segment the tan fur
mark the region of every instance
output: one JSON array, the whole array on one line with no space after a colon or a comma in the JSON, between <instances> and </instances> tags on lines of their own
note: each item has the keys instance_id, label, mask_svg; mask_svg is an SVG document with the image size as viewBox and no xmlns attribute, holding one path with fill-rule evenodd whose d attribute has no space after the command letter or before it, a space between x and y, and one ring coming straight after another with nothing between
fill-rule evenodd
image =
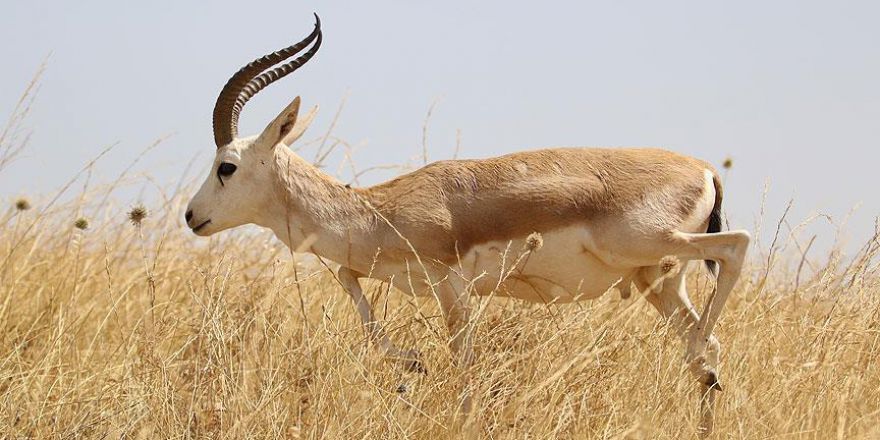
<instances>
[{"instance_id":1,"label":"tan fur","mask_svg":"<svg viewBox=\"0 0 880 440\"><path fill-rule=\"evenodd\" d=\"M620 217L628 211L641 206L661 192L666 199L654 214L653 228L672 230L691 213L704 190L704 170L713 168L704 162L659 149L625 149L559 148L518 153L487 159L437 162L388 182L361 190L362 196L368 200L410 240L423 256L449 263L478 243L513 240L535 232L547 232L577 223Z\"/></svg>"}]
</instances>

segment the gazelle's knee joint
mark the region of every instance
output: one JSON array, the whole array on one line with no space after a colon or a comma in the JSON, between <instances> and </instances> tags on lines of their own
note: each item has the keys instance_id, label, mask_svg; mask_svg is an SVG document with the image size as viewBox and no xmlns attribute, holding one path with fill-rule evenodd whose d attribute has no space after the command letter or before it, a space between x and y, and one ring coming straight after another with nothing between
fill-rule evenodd
<instances>
[{"instance_id":1,"label":"gazelle's knee joint","mask_svg":"<svg viewBox=\"0 0 880 440\"><path fill-rule=\"evenodd\" d=\"M729 231L731 241L727 247L722 265L727 264L733 264L737 266L737 272L745 257L751 240L751 235L746 231L741 230L737 231Z\"/></svg>"}]
</instances>

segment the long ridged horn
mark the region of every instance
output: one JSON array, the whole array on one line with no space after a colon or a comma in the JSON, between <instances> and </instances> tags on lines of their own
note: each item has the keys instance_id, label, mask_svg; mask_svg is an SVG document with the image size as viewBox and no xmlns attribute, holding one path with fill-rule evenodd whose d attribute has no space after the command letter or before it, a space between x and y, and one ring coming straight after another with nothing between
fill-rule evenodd
<instances>
[{"instance_id":1,"label":"long ridged horn","mask_svg":"<svg viewBox=\"0 0 880 440\"><path fill-rule=\"evenodd\" d=\"M231 142L238 135L238 122L240 113L247 101L264 88L273 82L291 73L306 63L319 49L322 39L320 24L320 18L315 14L316 21L314 30L303 40L293 45L257 59L243 67L229 79L221 91L216 101L213 113L213 122L214 138L217 149ZM299 53L315 40L315 44L303 55L286 64L265 72L265 70Z\"/></svg>"}]
</instances>

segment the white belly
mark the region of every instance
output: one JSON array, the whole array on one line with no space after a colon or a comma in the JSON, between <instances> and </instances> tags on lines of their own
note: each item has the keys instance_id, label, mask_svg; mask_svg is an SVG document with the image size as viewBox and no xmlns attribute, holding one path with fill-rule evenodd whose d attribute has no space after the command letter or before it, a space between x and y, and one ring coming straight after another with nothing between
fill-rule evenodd
<instances>
[{"instance_id":1,"label":"white belly","mask_svg":"<svg viewBox=\"0 0 880 440\"><path fill-rule=\"evenodd\" d=\"M629 288L629 280L635 269L616 265L613 256L599 251L587 227L575 226L541 234L541 246L531 251L527 250L527 237L509 242L491 242L474 247L462 259L462 268L477 281L474 285L477 294L513 297L534 302L568 302L597 297L615 287Z\"/></svg>"},{"instance_id":2,"label":"white belly","mask_svg":"<svg viewBox=\"0 0 880 440\"><path fill-rule=\"evenodd\" d=\"M533 302L550 303L562 303L595 298L614 288L627 289L637 268L616 260L614 253L599 249L586 226L573 226L541 234L541 246L530 251L525 248L527 237L505 242L489 242L475 246L462 256L460 264L454 265L453 270L472 282L474 294L484 296L513 297ZM397 288L404 292L421 296L430 294L430 290L424 288L424 270L414 263L407 267L397 265L381 267L376 271L380 278L390 279Z\"/></svg>"}]
</instances>

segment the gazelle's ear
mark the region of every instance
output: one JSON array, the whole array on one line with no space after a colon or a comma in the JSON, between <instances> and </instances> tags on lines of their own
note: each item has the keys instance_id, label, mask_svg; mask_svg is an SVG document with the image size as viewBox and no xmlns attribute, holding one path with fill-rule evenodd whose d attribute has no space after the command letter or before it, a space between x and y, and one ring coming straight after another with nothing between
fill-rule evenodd
<instances>
[{"instance_id":1,"label":"gazelle's ear","mask_svg":"<svg viewBox=\"0 0 880 440\"><path fill-rule=\"evenodd\" d=\"M297 96L263 131L258 138L257 144L267 147L272 148L276 146L291 133L296 125L300 104L300 97Z\"/></svg>"},{"instance_id":2,"label":"gazelle's ear","mask_svg":"<svg viewBox=\"0 0 880 440\"><path fill-rule=\"evenodd\" d=\"M288 146L289 146L300 138L308 128L313 121L318 110L318 106L316 105L303 117L297 119L292 129L283 137L281 142Z\"/></svg>"}]
</instances>

